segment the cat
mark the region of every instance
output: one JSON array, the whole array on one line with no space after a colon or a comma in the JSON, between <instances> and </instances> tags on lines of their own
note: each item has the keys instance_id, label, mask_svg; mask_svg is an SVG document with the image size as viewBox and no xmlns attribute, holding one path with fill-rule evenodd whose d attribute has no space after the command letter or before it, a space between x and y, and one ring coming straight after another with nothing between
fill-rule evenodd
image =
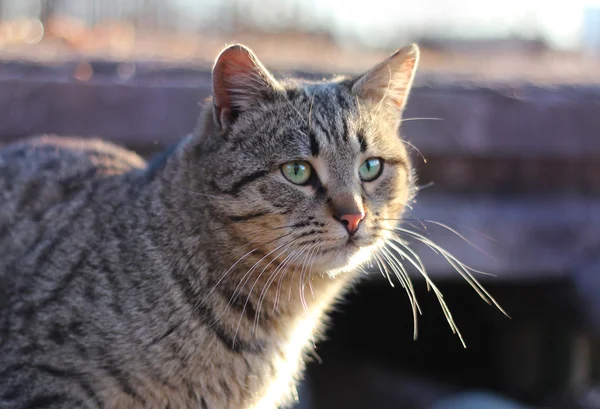
<instances>
[{"instance_id":1,"label":"cat","mask_svg":"<svg viewBox=\"0 0 600 409\"><path fill-rule=\"evenodd\" d=\"M313 342L320 339L329 312L359 278L361 266L385 244L417 190L406 146L398 134L401 118L419 61L419 47L409 45L360 76L319 82L275 79L249 48L235 44L221 51L212 70L212 96L201 113L196 131L148 164L134 153L100 140L40 136L0 149L0 407L6 409L134 408L157 409L257 409L283 407L295 400L295 387Z\"/></svg>"}]
</instances>

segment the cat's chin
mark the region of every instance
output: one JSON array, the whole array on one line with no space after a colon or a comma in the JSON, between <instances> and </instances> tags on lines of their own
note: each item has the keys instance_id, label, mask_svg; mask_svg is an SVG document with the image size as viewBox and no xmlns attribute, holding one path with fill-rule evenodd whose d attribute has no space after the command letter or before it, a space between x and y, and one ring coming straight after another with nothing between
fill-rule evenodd
<instances>
[{"instance_id":1,"label":"cat's chin","mask_svg":"<svg viewBox=\"0 0 600 409\"><path fill-rule=\"evenodd\" d=\"M313 266L315 270L325 273L331 277L335 277L341 274L352 272L371 259L372 254L378 247L378 243L362 246L360 246L353 242L349 243L326 252L314 260Z\"/></svg>"}]
</instances>

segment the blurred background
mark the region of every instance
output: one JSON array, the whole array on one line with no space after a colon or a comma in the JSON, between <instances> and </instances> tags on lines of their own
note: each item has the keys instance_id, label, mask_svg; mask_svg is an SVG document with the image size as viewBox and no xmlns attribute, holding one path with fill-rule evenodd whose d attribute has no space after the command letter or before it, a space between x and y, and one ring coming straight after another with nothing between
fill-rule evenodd
<instances>
[{"instance_id":1,"label":"blurred background","mask_svg":"<svg viewBox=\"0 0 600 409\"><path fill-rule=\"evenodd\" d=\"M411 41L422 47L421 68L405 114L401 133L415 147L413 155L422 190L411 214L415 219L410 228L422 233L471 266L494 275L478 277L512 318L485 304L445 259L423 246L413 244L444 295L468 348L452 333L436 301L417 272L411 271L423 312L417 341L412 340L413 322L408 301L401 287L394 288L374 269L334 316L327 341L318 344L300 393L299 409L600 408L600 98L600 1L549 2L540 0L506 0L502 2L432 0L428 2L321 0L0 0L0 145L38 133L103 137L150 157L193 130L202 100L210 94L210 66L219 50L233 41L248 44L277 75L299 75L310 79L361 72Z\"/></svg>"}]
</instances>

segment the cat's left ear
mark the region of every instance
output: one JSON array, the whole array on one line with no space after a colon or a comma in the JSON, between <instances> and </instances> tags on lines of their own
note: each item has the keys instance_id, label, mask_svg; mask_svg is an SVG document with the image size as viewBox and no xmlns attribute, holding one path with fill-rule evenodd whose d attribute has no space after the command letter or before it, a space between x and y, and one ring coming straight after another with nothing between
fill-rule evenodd
<instances>
[{"instance_id":1,"label":"cat's left ear","mask_svg":"<svg viewBox=\"0 0 600 409\"><path fill-rule=\"evenodd\" d=\"M249 109L263 99L268 98L282 89L281 85L275 80L250 49L240 44L236 44L228 47L221 52L217 59L213 68L212 75L214 114L215 120L222 129L227 128L237 117L242 112Z\"/></svg>"},{"instance_id":2,"label":"cat's left ear","mask_svg":"<svg viewBox=\"0 0 600 409\"><path fill-rule=\"evenodd\" d=\"M386 109L388 113L395 115L399 118L401 113L405 106L413 81L417 68L420 54L418 46L414 43L397 51L390 57L386 60L380 63L353 81L352 86L352 92L356 95L364 102L368 102L379 106Z\"/></svg>"}]
</instances>

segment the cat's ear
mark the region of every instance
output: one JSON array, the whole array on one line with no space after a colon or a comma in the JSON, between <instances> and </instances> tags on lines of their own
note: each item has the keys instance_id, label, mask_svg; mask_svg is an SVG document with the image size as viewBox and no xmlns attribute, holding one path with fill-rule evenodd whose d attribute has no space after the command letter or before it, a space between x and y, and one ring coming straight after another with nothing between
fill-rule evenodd
<instances>
[{"instance_id":1,"label":"cat's ear","mask_svg":"<svg viewBox=\"0 0 600 409\"><path fill-rule=\"evenodd\" d=\"M281 86L265 68L250 49L242 45L236 44L225 48L217 58L212 71L212 90L215 118L220 127L225 128L234 121L240 113L258 103L262 99L267 98L280 90Z\"/></svg>"},{"instance_id":2,"label":"cat's ear","mask_svg":"<svg viewBox=\"0 0 600 409\"><path fill-rule=\"evenodd\" d=\"M386 111L399 117L401 112L404 108L411 88L418 64L420 51L416 44L412 44L397 51L390 57L386 60L380 63L353 81L352 86L352 92L362 100L383 108L387 108Z\"/></svg>"}]
</instances>

